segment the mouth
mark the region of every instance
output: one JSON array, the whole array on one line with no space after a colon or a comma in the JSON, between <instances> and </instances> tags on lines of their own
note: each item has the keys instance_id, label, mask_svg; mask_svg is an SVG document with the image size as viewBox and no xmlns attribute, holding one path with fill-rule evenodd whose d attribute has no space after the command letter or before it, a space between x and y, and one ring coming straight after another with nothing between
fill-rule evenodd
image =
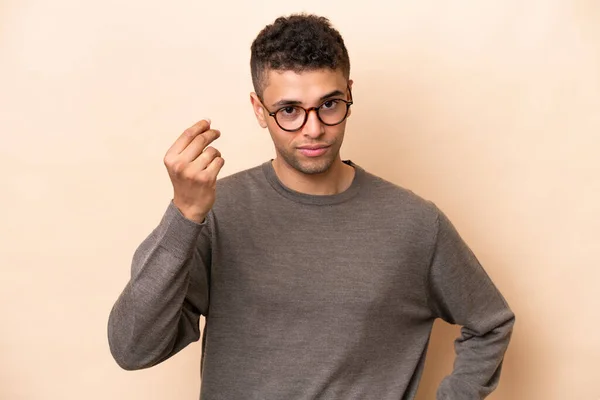
<instances>
[{"instance_id":1,"label":"mouth","mask_svg":"<svg viewBox=\"0 0 600 400\"><path fill-rule=\"evenodd\" d=\"M299 152L304 155L308 157L317 157L323 155L329 148L329 146L325 145L312 145L310 146L306 146L298 147Z\"/></svg>"}]
</instances>

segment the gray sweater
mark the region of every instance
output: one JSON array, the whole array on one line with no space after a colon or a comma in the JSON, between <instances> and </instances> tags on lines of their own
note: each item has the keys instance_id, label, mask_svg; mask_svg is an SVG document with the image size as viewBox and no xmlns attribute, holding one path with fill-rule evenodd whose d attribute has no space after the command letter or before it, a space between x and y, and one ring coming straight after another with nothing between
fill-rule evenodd
<instances>
[{"instance_id":1,"label":"gray sweater","mask_svg":"<svg viewBox=\"0 0 600 400\"><path fill-rule=\"evenodd\" d=\"M141 244L133 256L131 278L111 311L108 326L109 347L120 367L131 370L157 365L199 338L199 317L206 316L202 347L202 380L201 399L212 400L413 399L421 376L432 325L436 317L462 326L462 335L456 342L457 356L452 374L445 378L438 390L437 399L467 400L482 399L497 387L503 358L509 342L515 318L509 306L446 216L431 202L371 174L349 161L357 172L350 188L337 195L316 196L299 193L286 188L278 179L270 162L217 181L217 202L202 225L186 219L171 202L159 225Z\"/></svg>"}]
</instances>

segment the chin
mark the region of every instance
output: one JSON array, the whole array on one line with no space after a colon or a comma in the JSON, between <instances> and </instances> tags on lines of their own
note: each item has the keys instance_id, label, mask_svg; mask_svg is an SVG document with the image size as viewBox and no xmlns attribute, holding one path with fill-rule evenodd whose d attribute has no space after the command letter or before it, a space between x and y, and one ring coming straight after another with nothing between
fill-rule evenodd
<instances>
[{"instance_id":1,"label":"chin","mask_svg":"<svg viewBox=\"0 0 600 400\"><path fill-rule=\"evenodd\" d=\"M322 157L311 158L307 158L283 151L278 151L278 154L285 163L292 168L297 171L307 175L316 175L324 173L330 170L336 158L338 153L332 154L327 154Z\"/></svg>"},{"instance_id":2,"label":"chin","mask_svg":"<svg viewBox=\"0 0 600 400\"><path fill-rule=\"evenodd\" d=\"M300 160L295 160L295 162L291 164L292 167L302 173L309 175L315 175L324 173L328 171L331 167L334 161L330 159L325 159L323 160L308 160L304 161Z\"/></svg>"}]
</instances>

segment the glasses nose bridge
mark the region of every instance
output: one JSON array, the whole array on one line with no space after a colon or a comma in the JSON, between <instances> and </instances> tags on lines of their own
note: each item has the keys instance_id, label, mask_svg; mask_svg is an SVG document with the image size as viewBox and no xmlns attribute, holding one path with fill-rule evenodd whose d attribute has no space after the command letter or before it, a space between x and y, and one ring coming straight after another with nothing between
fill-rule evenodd
<instances>
[{"instance_id":1,"label":"glasses nose bridge","mask_svg":"<svg viewBox=\"0 0 600 400\"><path fill-rule=\"evenodd\" d=\"M320 106L316 106L318 107L312 107L305 109L305 120L303 126L307 123L310 116L311 111L314 111L318 121L320 122L318 123L322 123L321 118L319 114Z\"/></svg>"},{"instance_id":2,"label":"glasses nose bridge","mask_svg":"<svg viewBox=\"0 0 600 400\"><path fill-rule=\"evenodd\" d=\"M320 106L316 106L314 107L306 108L305 111L305 119L303 124L301 128L300 129L304 128L309 121L311 111L314 111L319 125L323 124L323 120L322 122L321 117L319 114Z\"/></svg>"}]
</instances>

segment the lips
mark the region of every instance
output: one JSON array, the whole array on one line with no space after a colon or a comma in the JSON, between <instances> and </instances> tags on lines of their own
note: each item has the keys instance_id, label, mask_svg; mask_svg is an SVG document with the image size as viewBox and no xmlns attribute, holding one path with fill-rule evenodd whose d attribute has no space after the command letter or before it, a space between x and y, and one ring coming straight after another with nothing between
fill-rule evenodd
<instances>
[{"instance_id":1,"label":"lips","mask_svg":"<svg viewBox=\"0 0 600 400\"><path fill-rule=\"evenodd\" d=\"M304 155L308 157L316 157L322 155L328 150L329 146L323 145L312 145L310 146L303 146L298 148L299 152Z\"/></svg>"},{"instance_id":2,"label":"lips","mask_svg":"<svg viewBox=\"0 0 600 400\"><path fill-rule=\"evenodd\" d=\"M315 150L317 149L329 147L328 145L323 144L321 145L310 145L300 146L297 148L302 149Z\"/></svg>"}]
</instances>

